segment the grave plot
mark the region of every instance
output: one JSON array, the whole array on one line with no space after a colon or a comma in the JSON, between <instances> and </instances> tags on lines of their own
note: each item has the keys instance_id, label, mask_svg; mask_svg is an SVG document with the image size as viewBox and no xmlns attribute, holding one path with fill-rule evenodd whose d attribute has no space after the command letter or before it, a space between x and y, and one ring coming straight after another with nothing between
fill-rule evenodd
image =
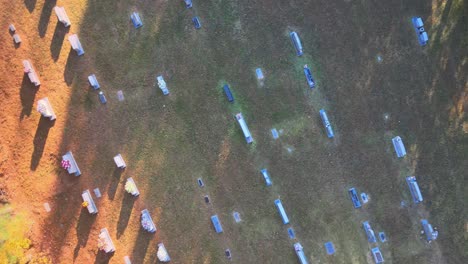
<instances>
[{"instance_id":1,"label":"grave plot","mask_svg":"<svg viewBox=\"0 0 468 264\"><path fill-rule=\"evenodd\" d=\"M80 41L79 40L78 36L76 34L73 34L69 35L68 39L71 45L73 50L75 50L78 56L80 56L84 54L85 53Z\"/></svg>"},{"instance_id":2,"label":"grave plot","mask_svg":"<svg viewBox=\"0 0 468 264\"><path fill-rule=\"evenodd\" d=\"M323 109L322 108L319 112L324 126L326 130L327 135L329 138L333 138L334 137L334 133L331 124L328 119L326 111Z\"/></svg>"},{"instance_id":3,"label":"grave plot","mask_svg":"<svg viewBox=\"0 0 468 264\"><path fill-rule=\"evenodd\" d=\"M298 257L301 264L308 264L308 262L304 252L303 249L302 245L299 243L295 243L294 245L294 249L296 253L297 257Z\"/></svg>"},{"instance_id":4,"label":"grave plot","mask_svg":"<svg viewBox=\"0 0 468 264\"><path fill-rule=\"evenodd\" d=\"M253 139L249 129L241 113L237 113L239 114L236 114L236 119L238 122L244 134L246 140L248 144L252 143L253 141Z\"/></svg>"},{"instance_id":5,"label":"grave plot","mask_svg":"<svg viewBox=\"0 0 468 264\"><path fill-rule=\"evenodd\" d=\"M50 103L47 97L38 100L37 105L37 110L42 116L50 119L51 120L55 120L56 118L56 116Z\"/></svg>"},{"instance_id":6,"label":"grave plot","mask_svg":"<svg viewBox=\"0 0 468 264\"><path fill-rule=\"evenodd\" d=\"M285 224L285 225L289 223L289 219L280 200L281 199L278 199L274 201L275 204L282 220L283 224Z\"/></svg>"},{"instance_id":7,"label":"grave plot","mask_svg":"<svg viewBox=\"0 0 468 264\"><path fill-rule=\"evenodd\" d=\"M26 74L27 74L30 81L35 87L40 86L41 83L40 82L37 74L32 64L29 60L23 60L24 72Z\"/></svg>"},{"instance_id":8,"label":"grave plot","mask_svg":"<svg viewBox=\"0 0 468 264\"><path fill-rule=\"evenodd\" d=\"M67 170L69 174L73 174L76 176L80 176L81 174L81 172L75 159L71 151L69 151L64 155L62 156L61 167Z\"/></svg>"},{"instance_id":9,"label":"grave plot","mask_svg":"<svg viewBox=\"0 0 468 264\"><path fill-rule=\"evenodd\" d=\"M118 168L122 169L126 168L126 164L121 154L118 154L113 158L115 163Z\"/></svg>"},{"instance_id":10,"label":"grave plot","mask_svg":"<svg viewBox=\"0 0 468 264\"><path fill-rule=\"evenodd\" d=\"M154 223L148 210L146 209L145 209L141 211L141 225L143 229L151 233L157 232L156 231L157 229Z\"/></svg>"},{"instance_id":11,"label":"grave plot","mask_svg":"<svg viewBox=\"0 0 468 264\"><path fill-rule=\"evenodd\" d=\"M136 197L137 196L140 194L138 189L132 177L128 178L125 184L125 191L130 194Z\"/></svg>"},{"instance_id":12,"label":"grave plot","mask_svg":"<svg viewBox=\"0 0 468 264\"><path fill-rule=\"evenodd\" d=\"M171 259L163 243L159 243L158 246L157 256L159 261L164 262L169 262Z\"/></svg>"},{"instance_id":13,"label":"grave plot","mask_svg":"<svg viewBox=\"0 0 468 264\"><path fill-rule=\"evenodd\" d=\"M309 87L310 89L311 87L311 89L315 87L315 82L313 78L312 73L307 64L305 65L304 66L304 74L306 78L307 83Z\"/></svg>"},{"instance_id":14,"label":"grave plot","mask_svg":"<svg viewBox=\"0 0 468 264\"><path fill-rule=\"evenodd\" d=\"M409 176L405 178L408 185L410 192L414 202L415 203L417 204L422 202L423 200L423 198L419 188L419 186L416 180L415 176Z\"/></svg>"},{"instance_id":15,"label":"grave plot","mask_svg":"<svg viewBox=\"0 0 468 264\"><path fill-rule=\"evenodd\" d=\"M217 234L218 233L222 233L223 231L222 225L221 224L217 215L213 215L211 218L212 223L214 228Z\"/></svg>"},{"instance_id":16,"label":"grave plot","mask_svg":"<svg viewBox=\"0 0 468 264\"><path fill-rule=\"evenodd\" d=\"M272 183L268 172L267 169L262 169L261 172L264 178L265 182L265 183L267 187L272 185Z\"/></svg>"},{"instance_id":17,"label":"grave plot","mask_svg":"<svg viewBox=\"0 0 468 264\"><path fill-rule=\"evenodd\" d=\"M427 242L430 242L437 239L438 235L438 231L434 230L434 229L427 219L422 219L421 222L421 224L423 228L423 232L422 232L425 236Z\"/></svg>"},{"instance_id":18,"label":"grave plot","mask_svg":"<svg viewBox=\"0 0 468 264\"><path fill-rule=\"evenodd\" d=\"M85 190L82 194L83 203L82 204L83 207L87 208L88 212L91 214L97 214L98 212L97 206L96 206L89 190Z\"/></svg>"},{"instance_id":19,"label":"grave plot","mask_svg":"<svg viewBox=\"0 0 468 264\"><path fill-rule=\"evenodd\" d=\"M350 188L348 191L349 194L354 207L355 208L361 208L361 203L357 194L357 192L355 188Z\"/></svg>"},{"instance_id":20,"label":"grave plot","mask_svg":"<svg viewBox=\"0 0 468 264\"><path fill-rule=\"evenodd\" d=\"M106 253L110 253L115 252L115 247L113 242L111 238L107 229L108 228L105 228L101 229L98 239L98 248Z\"/></svg>"},{"instance_id":21,"label":"grave plot","mask_svg":"<svg viewBox=\"0 0 468 264\"><path fill-rule=\"evenodd\" d=\"M324 244L326 251L328 255L333 255L335 253L335 249L333 244L330 240L329 242L327 242Z\"/></svg>"},{"instance_id":22,"label":"grave plot","mask_svg":"<svg viewBox=\"0 0 468 264\"><path fill-rule=\"evenodd\" d=\"M299 35L295 32L294 31L290 33L290 37L293 43L294 47L296 51L297 56L302 56L303 54L303 49L302 44L300 40Z\"/></svg>"},{"instance_id":23,"label":"grave plot","mask_svg":"<svg viewBox=\"0 0 468 264\"><path fill-rule=\"evenodd\" d=\"M88 76L88 80L91 86L95 90L99 89L100 87L100 86L95 75L96 74L92 74Z\"/></svg>"},{"instance_id":24,"label":"grave plot","mask_svg":"<svg viewBox=\"0 0 468 264\"><path fill-rule=\"evenodd\" d=\"M66 12L64 7L55 6L54 9L54 11L56 15L59 22L62 23L65 27L69 27L71 24L70 20Z\"/></svg>"},{"instance_id":25,"label":"grave plot","mask_svg":"<svg viewBox=\"0 0 468 264\"><path fill-rule=\"evenodd\" d=\"M143 26L142 20L141 19L139 13L135 12L133 12L130 17L134 27L137 29Z\"/></svg>"},{"instance_id":26,"label":"grave plot","mask_svg":"<svg viewBox=\"0 0 468 264\"><path fill-rule=\"evenodd\" d=\"M165 81L162 75L158 76L157 77L157 83L159 87L163 93L165 95L169 95L169 91Z\"/></svg>"},{"instance_id":27,"label":"grave plot","mask_svg":"<svg viewBox=\"0 0 468 264\"><path fill-rule=\"evenodd\" d=\"M421 18L422 17L413 17L412 19L412 23L417 36L418 41L421 46L423 46L427 45L428 41L429 40L428 35L424 28L424 24Z\"/></svg>"},{"instance_id":28,"label":"grave plot","mask_svg":"<svg viewBox=\"0 0 468 264\"><path fill-rule=\"evenodd\" d=\"M406 154L406 150L402 140L401 137L397 136L393 138L392 141L396 154L398 158L404 157Z\"/></svg>"}]
</instances>

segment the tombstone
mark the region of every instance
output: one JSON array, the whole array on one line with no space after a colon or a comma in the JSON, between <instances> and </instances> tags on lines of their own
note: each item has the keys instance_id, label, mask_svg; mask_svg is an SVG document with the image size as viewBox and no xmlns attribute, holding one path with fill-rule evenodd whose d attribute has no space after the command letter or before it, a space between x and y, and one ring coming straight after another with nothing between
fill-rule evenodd
<instances>
[{"instance_id":1,"label":"tombstone","mask_svg":"<svg viewBox=\"0 0 468 264\"><path fill-rule=\"evenodd\" d=\"M208 195L205 195L204 198L205 203L208 204L210 203L210 199Z\"/></svg>"},{"instance_id":2,"label":"tombstone","mask_svg":"<svg viewBox=\"0 0 468 264\"><path fill-rule=\"evenodd\" d=\"M276 128L272 128L274 129L271 129L271 131L273 139L275 139L275 140L279 138L279 136L278 132Z\"/></svg>"},{"instance_id":3,"label":"tombstone","mask_svg":"<svg viewBox=\"0 0 468 264\"><path fill-rule=\"evenodd\" d=\"M37 74L33 66L29 60L23 60L24 72L26 74L27 74L30 81L35 87L40 86L41 83L40 82Z\"/></svg>"},{"instance_id":4,"label":"tombstone","mask_svg":"<svg viewBox=\"0 0 468 264\"><path fill-rule=\"evenodd\" d=\"M424 24L421 18L419 17L413 17L412 20L413 27L416 33L418 40L418 41L421 46L425 46L428 42L428 35L424 28Z\"/></svg>"},{"instance_id":5,"label":"tombstone","mask_svg":"<svg viewBox=\"0 0 468 264\"><path fill-rule=\"evenodd\" d=\"M93 191L96 197L96 198L100 198L102 196L100 191L99 188L95 188Z\"/></svg>"},{"instance_id":6,"label":"tombstone","mask_svg":"<svg viewBox=\"0 0 468 264\"><path fill-rule=\"evenodd\" d=\"M64 7L55 6L54 9L54 10L59 22L61 22L65 27L69 27L71 24L70 20L66 12Z\"/></svg>"},{"instance_id":7,"label":"tombstone","mask_svg":"<svg viewBox=\"0 0 468 264\"><path fill-rule=\"evenodd\" d=\"M77 35L76 34L72 34L68 36L68 39L72 47L72 49L76 51L78 56L80 56L84 54L85 53L83 48L81 44Z\"/></svg>"},{"instance_id":8,"label":"tombstone","mask_svg":"<svg viewBox=\"0 0 468 264\"><path fill-rule=\"evenodd\" d=\"M308 262L304 252L303 249L302 245L299 243L295 243L294 245L294 249L298 257L301 264L308 264Z\"/></svg>"},{"instance_id":9,"label":"tombstone","mask_svg":"<svg viewBox=\"0 0 468 264\"><path fill-rule=\"evenodd\" d=\"M249 144L253 142L253 139L246 123L241 113L237 113L239 114L236 114L236 118L239 124L240 125L243 132L246 140L248 144Z\"/></svg>"},{"instance_id":10,"label":"tombstone","mask_svg":"<svg viewBox=\"0 0 468 264\"><path fill-rule=\"evenodd\" d=\"M46 212L50 212L51 210L50 204L46 202L47 203L42 204L44 205L44 210L45 208Z\"/></svg>"},{"instance_id":11,"label":"tombstone","mask_svg":"<svg viewBox=\"0 0 468 264\"><path fill-rule=\"evenodd\" d=\"M69 174L73 174L76 176L80 176L81 174L80 170L76 161L73 156L72 152L70 151L69 151L64 155L62 157L61 166L68 171Z\"/></svg>"},{"instance_id":12,"label":"tombstone","mask_svg":"<svg viewBox=\"0 0 468 264\"><path fill-rule=\"evenodd\" d=\"M139 13L135 12L134 11L131 15L131 20L135 28L139 28L143 26L142 20L141 19L139 15Z\"/></svg>"},{"instance_id":13,"label":"tombstone","mask_svg":"<svg viewBox=\"0 0 468 264\"><path fill-rule=\"evenodd\" d=\"M156 232L157 229L154 223L148 210L146 209L145 209L141 211L141 224L144 230L148 231L148 232L152 233Z\"/></svg>"},{"instance_id":14,"label":"tombstone","mask_svg":"<svg viewBox=\"0 0 468 264\"><path fill-rule=\"evenodd\" d=\"M363 229L364 229L367 236L368 242L372 243L376 243L377 241L375 234L370 225L368 221L364 221L362 225L363 225Z\"/></svg>"},{"instance_id":15,"label":"tombstone","mask_svg":"<svg viewBox=\"0 0 468 264\"><path fill-rule=\"evenodd\" d=\"M257 81L263 81L264 79L264 75L261 68L258 68L255 70L256 74Z\"/></svg>"},{"instance_id":16,"label":"tombstone","mask_svg":"<svg viewBox=\"0 0 468 264\"><path fill-rule=\"evenodd\" d=\"M374 260L376 264L383 263L384 261L382 253L381 253L379 248L377 247L373 248L371 250Z\"/></svg>"},{"instance_id":17,"label":"tombstone","mask_svg":"<svg viewBox=\"0 0 468 264\"><path fill-rule=\"evenodd\" d=\"M231 260L232 258L231 252L230 249L226 249L225 251L225 255L228 260Z\"/></svg>"},{"instance_id":18,"label":"tombstone","mask_svg":"<svg viewBox=\"0 0 468 264\"><path fill-rule=\"evenodd\" d=\"M289 219L286 213L280 200L281 199L278 199L274 201L274 202L281 217L283 222L285 225L289 223Z\"/></svg>"},{"instance_id":19,"label":"tombstone","mask_svg":"<svg viewBox=\"0 0 468 264\"><path fill-rule=\"evenodd\" d=\"M301 42L297 33L293 31L293 32L290 33L290 37L296 50L296 52L297 56L302 56L303 54L303 50Z\"/></svg>"},{"instance_id":20,"label":"tombstone","mask_svg":"<svg viewBox=\"0 0 468 264\"><path fill-rule=\"evenodd\" d=\"M98 248L106 253L110 253L115 251L115 247L107 229L108 228L105 228L101 229L98 239Z\"/></svg>"},{"instance_id":21,"label":"tombstone","mask_svg":"<svg viewBox=\"0 0 468 264\"><path fill-rule=\"evenodd\" d=\"M363 203L364 204L368 203L369 199L368 195L366 193L362 193L360 194L361 198L361 199Z\"/></svg>"},{"instance_id":22,"label":"tombstone","mask_svg":"<svg viewBox=\"0 0 468 264\"><path fill-rule=\"evenodd\" d=\"M229 102L234 102L234 98L229 87L229 85L225 84L223 87L224 92Z\"/></svg>"},{"instance_id":23,"label":"tombstone","mask_svg":"<svg viewBox=\"0 0 468 264\"><path fill-rule=\"evenodd\" d=\"M83 203L83 207L86 207L89 213L92 214L97 214L98 212L97 206L96 205L93 200L93 199L89 190L85 190L82 194Z\"/></svg>"},{"instance_id":24,"label":"tombstone","mask_svg":"<svg viewBox=\"0 0 468 264\"><path fill-rule=\"evenodd\" d=\"M293 229L294 228L288 228L287 230L289 238L291 239L295 239L295 233Z\"/></svg>"},{"instance_id":25,"label":"tombstone","mask_svg":"<svg viewBox=\"0 0 468 264\"><path fill-rule=\"evenodd\" d=\"M379 235L378 235L381 242L383 243L387 241L386 238L386 236L384 232L379 232Z\"/></svg>"},{"instance_id":26,"label":"tombstone","mask_svg":"<svg viewBox=\"0 0 468 264\"><path fill-rule=\"evenodd\" d=\"M192 21L194 25L195 29L200 29L201 27L201 23L199 17L194 17L192 20Z\"/></svg>"},{"instance_id":27,"label":"tombstone","mask_svg":"<svg viewBox=\"0 0 468 264\"><path fill-rule=\"evenodd\" d=\"M9 31L11 32L15 32L16 30L15 26L13 25L15 24L10 24L9 27Z\"/></svg>"},{"instance_id":28,"label":"tombstone","mask_svg":"<svg viewBox=\"0 0 468 264\"><path fill-rule=\"evenodd\" d=\"M312 75L311 70L309 69L307 64L305 65L304 66L304 72L306 79L306 80L308 84L311 89L315 87L315 82Z\"/></svg>"},{"instance_id":29,"label":"tombstone","mask_svg":"<svg viewBox=\"0 0 468 264\"><path fill-rule=\"evenodd\" d=\"M138 189L132 177L128 178L125 184L125 191L130 194L136 197L137 196L140 194Z\"/></svg>"},{"instance_id":30,"label":"tombstone","mask_svg":"<svg viewBox=\"0 0 468 264\"><path fill-rule=\"evenodd\" d=\"M395 136L397 137L392 138L392 142L397 156L399 158L404 157L406 154L406 150L402 140L399 136Z\"/></svg>"},{"instance_id":31,"label":"tombstone","mask_svg":"<svg viewBox=\"0 0 468 264\"><path fill-rule=\"evenodd\" d=\"M430 242L437 239L438 235L438 231L434 231L433 227L432 226L428 221L427 219L422 219L421 222L425 236L427 241Z\"/></svg>"},{"instance_id":32,"label":"tombstone","mask_svg":"<svg viewBox=\"0 0 468 264\"><path fill-rule=\"evenodd\" d=\"M129 256L124 256L124 264L131 264L131 262Z\"/></svg>"},{"instance_id":33,"label":"tombstone","mask_svg":"<svg viewBox=\"0 0 468 264\"><path fill-rule=\"evenodd\" d=\"M272 185L272 183L270 179L269 174L267 170L268 169L262 169L261 172L265 180L266 185L267 187Z\"/></svg>"},{"instance_id":34,"label":"tombstone","mask_svg":"<svg viewBox=\"0 0 468 264\"><path fill-rule=\"evenodd\" d=\"M348 191L348 192L353 203L354 208L356 208L356 209L361 207L362 206L358 196L357 193L356 189L354 188L350 188Z\"/></svg>"},{"instance_id":35,"label":"tombstone","mask_svg":"<svg viewBox=\"0 0 468 264\"><path fill-rule=\"evenodd\" d=\"M233 217L236 223L237 223L241 222L241 218L239 212L233 212Z\"/></svg>"},{"instance_id":36,"label":"tombstone","mask_svg":"<svg viewBox=\"0 0 468 264\"><path fill-rule=\"evenodd\" d=\"M326 131L328 138L332 138L334 137L334 133L330 122L329 121L325 110L323 109L322 108L319 112L321 118L324 126L325 126Z\"/></svg>"},{"instance_id":37,"label":"tombstone","mask_svg":"<svg viewBox=\"0 0 468 264\"><path fill-rule=\"evenodd\" d=\"M13 41L14 39L15 44L20 44L22 41L19 35L20 34L14 34L13 37Z\"/></svg>"},{"instance_id":38,"label":"tombstone","mask_svg":"<svg viewBox=\"0 0 468 264\"><path fill-rule=\"evenodd\" d=\"M42 116L50 119L51 120L55 120L56 118L56 116L50 103L47 97L38 100L37 105L37 110Z\"/></svg>"},{"instance_id":39,"label":"tombstone","mask_svg":"<svg viewBox=\"0 0 468 264\"><path fill-rule=\"evenodd\" d=\"M169 94L169 90L168 89L165 81L164 80L163 76L158 76L157 78L157 82L159 87L162 91L164 95L168 95Z\"/></svg>"},{"instance_id":40,"label":"tombstone","mask_svg":"<svg viewBox=\"0 0 468 264\"><path fill-rule=\"evenodd\" d=\"M159 260L159 261L164 262L169 262L171 260L169 255L163 243L159 243L158 246L157 256Z\"/></svg>"},{"instance_id":41,"label":"tombstone","mask_svg":"<svg viewBox=\"0 0 468 264\"><path fill-rule=\"evenodd\" d=\"M326 251L328 255L333 255L335 253L335 249L333 244L330 240L329 242L327 242L324 244L325 246Z\"/></svg>"},{"instance_id":42,"label":"tombstone","mask_svg":"<svg viewBox=\"0 0 468 264\"><path fill-rule=\"evenodd\" d=\"M118 102L119 101L124 101L124 97L122 89L121 91L120 89L117 93Z\"/></svg>"},{"instance_id":43,"label":"tombstone","mask_svg":"<svg viewBox=\"0 0 468 264\"><path fill-rule=\"evenodd\" d=\"M88 80L90 84L93 88L95 90L99 89L100 87L100 86L95 75L96 74L92 74L88 76Z\"/></svg>"},{"instance_id":44,"label":"tombstone","mask_svg":"<svg viewBox=\"0 0 468 264\"><path fill-rule=\"evenodd\" d=\"M126 164L121 154L118 154L113 158L115 163L118 168L122 169L126 168Z\"/></svg>"},{"instance_id":45,"label":"tombstone","mask_svg":"<svg viewBox=\"0 0 468 264\"><path fill-rule=\"evenodd\" d=\"M185 4L187 9L192 8L192 0L184 0Z\"/></svg>"},{"instance_id":46,"label":"tombstone","mask_svg":"<svg viewBox=\"0 0 468 264\"><path fill-rule=\"evenodd\" d=\"M199 179L198 177L197 182L200 187L204 187L205 186L203 181L200 177Z\"/></svg>"},{"instance_id":47,"label":"tombstone","mask_svg":"<svg viewBox=\"0 0 468 264\"><path fill-rule=\"evenodd\" d=\"M406 181L409 187L411 195L415 204L420 203L424 200L421 193L417 182L415 176L408 176L407 178L406 176Z\"/></svg>"},{"instance_id":48,"label":"tombstone","mask_svg":"<svg viewBox=\"0 0 468 264\"><path fill-rule=\"evenodd\" d=\"M102 104L106 104L107 102L107 100L103 92L104 91L100 91L98 94L99 99Z\"/></svg>"},{"instance_id":49,"label":"tombstone","mask_svg":"<svg viewBox=\"0 0 468 264\"><path fill-rule=\"evenodd\" d=\"M218 233L222 233L223 231L222 226L217 215L213 215L211 218L212 223L217 234Z\"/></svg>"}]
</instances>

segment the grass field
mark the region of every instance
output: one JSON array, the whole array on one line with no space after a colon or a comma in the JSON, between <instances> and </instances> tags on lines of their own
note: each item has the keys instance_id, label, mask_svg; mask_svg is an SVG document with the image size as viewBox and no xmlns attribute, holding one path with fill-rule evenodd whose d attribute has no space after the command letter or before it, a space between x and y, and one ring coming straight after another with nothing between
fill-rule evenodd
<instances>
[{"instance_id":1,"label":"grass field","mask_svg":"<svg viewBox=\"0 0 468 264\"><path fill-rule=\"evenodd\" d=\"M468 4L463 0L403 1L327 1L195 0L193 9L185 9L183 1L74 0L64 1L27 0L14 2L1 0L2 27L14 22L23 39L22 46L15 48L8 33L2 35L0 99L7 107L1 115L0 190L7 189L12 206L29 213L34 222L30 232L33 253L44 252L56 263L122 263L123 256L129 255L133 263L156 263L157 243L164 242L174 263L225 263L224 250L230 247L234 263L298 263L292 244L301 241L310 263L374 263L361 223L368 219L376 232L385 231L389 242L378 244L387 263L468 263L467 117L468 69ZM97 201L99 214L93 217L80 208L82 190L100 187L103 197ZM53 125L41 119L34 108L36 100L48 96L59 118ZM97 234L103 226L109 229L117 249L112 257L97 252ZM72 149L83 175L76 179L59 168L60 156ZM21 59L31 59L43 83L37 92L22 75ZM422 49L418 44L410 20L412 16L422 16L431 43ZM404 178L416 174L425 200L422 205L413 206ZM421 218L427 218L439 231L439 240L427 245L419 236ZM297 236L297 240L290 240L272 201L280 197ZM369 194L370 202L361 209L354 210L346 192L351 186ZM139 213L148 208L159 229L155 235L143 232L139 224ZM73 23L69 31L57 23L52 9L55 5L64 6ZM87 81L87 75L95 73L109 101L103 106ZM256 141L247 145L234 115L241 111ZM390 139L397 135L403 137L408 153L404 159L396 159ZM334 139L327 138L318 114L321 108L326 109L336 135ZM67 40L67 33L78 33L86 54L78 58ZM128 176L134 178L142 195L137 199L127 196L123 187ZM304 56L297 57L288 35L291 30L299 32L304 48ZM316 89L309 90L302 72L303 64L310 65L317 83ZM165 97L155 84L156 75L163 75L172 94ZM139 11L145 26L135 30L128 19L132 11ZM218 214L225 232L216 235L209 220L212 214ZM123 172L115 168L112 156L122 153L128 166ZM230 84L236 102L229 105L222 92L222 85ZM254 75L257 67L262 68L266 78L264 86L258 86ZM267 188L259 171L268 168L274 186ZM323 243L334 242L337 254L327 257ZM194 15L201 17L202 28L196 31L190 21ZM284 131L278 140L273 140L270 131L273 127ZM40 208L45 201L50 203L53 211L46 213ZM243 222L235 224L232 211L239 211ZM124 91L125 101L117 101L117 90ZM207 186L199 188L195 180L202 177ZM204 204L203 195L210 195L211 205Z\"/></svg>"}]
</instances>

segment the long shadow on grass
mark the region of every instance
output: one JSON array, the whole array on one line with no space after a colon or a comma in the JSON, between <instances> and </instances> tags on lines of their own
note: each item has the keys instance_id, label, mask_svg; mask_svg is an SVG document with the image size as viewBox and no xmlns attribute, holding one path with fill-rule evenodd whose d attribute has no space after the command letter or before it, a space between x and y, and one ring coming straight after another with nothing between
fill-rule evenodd
<instances>
[{"instance_id":1,"label":"long shadow on grass","mask_svg":"<svg viewBox=\"0 0 468 264\"><path fill-rule=\"evenodd\" d=\"M129 220L134 206L135 201L137 198L133 196L128 194L124 194L124 197L122 201L122 205L117 225L117 232L116 236L118 240L120 237L124 232L128 225Z\"/></svg>"},{"instance_id":2,"label":"long shadow on grass","mask_svg":"<svg viewBox=\"0 0 468 264\"><path fill-rule=\"evenodd\" d=\"M34 148L31 159L30 169L34 171L37 167L43 154L44 149L48 136L50 128L54 126L55 122L55 120L51 120L47 118L43 117L41 117L37 128L33 142Z\"/></svg>"},{"instance_id":3,"label":"long shadow on grass","mask_svg":"<svg viewBox=\"0 0 468 264\"><path fill-rule=\"evenodd\" d=\"M78 239L77 245L75 246L73 258L74 260L76 259L81 248L86 246L89 236L91 230L94 222L95 222L97 216L95 215L90 215L85 208L82 208L76 229L76 231Z\"/></svg>"},{"instance_id":4,"label":"long shadow on grass","mask_svg":"<svg viewBox=\"0 0 468 264\"><path fill-rule=\"evenodd\" d=\"M20 90L20 98L22 106L22 110L20 115L20 119L21 121L24 117L25 116L30 116L32 111L32 109L34 102L35 96L39 88L35 86L31 83L27 74L24 74Z\"/></svg>"},{"instance_id":5,"label":"long shadow on grass","mask_svg":"<svg viewBox=\"0 0 468 264\"><path fill-rule=\"evenodd\" d=\"M138 232L138 235L136 240L135 241L133 249L130 257L131 257L132 261L136 263L143 263L143 261L146 255L150 242L153 238L154 234L146 232L141 227Z\"/></svg>"},{"instance_id":6,"label":"long shadow on grass","mask_svg":"<svg viewBox=\"0 0 468 264\"><path fill-rule=\"evenodd\" d=\"M114 170L111 180L108 187L107 193L110 200L113 200L115 196L120 179L123 172L123 170L119 168L116 167Z\"/></svg>"},{"instance_id":7,"label":"long shadow on grass","mask_svg":"<svg viewBox=\"0 0 468 264\"><path fill-rule=\"evenodd\" d=\"M73 49L70 49L65 67L64 72L64 79L67 85L70 86L72 83L74 78L77 74L77 65L79 57Z\"/></svg>"},{"instance_id":8,"label":"long shadow on grass","mask_svg":"<svg viewBox=\"0 0 468 264\"><path fill-rule=\"evenodd\" d=\"M69 31L69 27L64 27L61 22L57 22L54 33L51 43L50 47L51 55L54 61L57 61L59 57L65 37L65 36Z\"/></svg>"},{"instance_id":9,"label":"long shadow on grass","mask_svg":"<svg viewBox=\"0 0 468 264\"><path fill-rule=\"evenodd\" d=\"M45 36L49 22L51 14L53 9L56 4L56 0L48 0L47 2L46 0L42 10L38 26L38 29L39 35L41 38Z\"/></svg>"},{"instance_id":10,"label":"long shadow on grass","mask_svg":"<svg viewBox=\"0 0 468 264\"><path fill-rule=\"evenodd\" d=\"M24 3L29 12L32 13L35 7L37 0L24 0Z\"/></svg>"}]
</instances>

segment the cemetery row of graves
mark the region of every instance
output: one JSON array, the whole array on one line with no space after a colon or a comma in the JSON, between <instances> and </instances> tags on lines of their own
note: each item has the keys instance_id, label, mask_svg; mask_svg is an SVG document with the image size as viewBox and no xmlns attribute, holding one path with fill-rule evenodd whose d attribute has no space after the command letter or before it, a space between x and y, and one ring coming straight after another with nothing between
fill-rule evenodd
<instances>
[{"instance_id":1,"label":"cemetery row of graves","mask_svg":"<svg viewBox=\"0 0 468 264\"><path fill-rule=\"evenodd\" d=\"M290 220L280 199L276 199L270 204L276 206L283 224L287 227L287 232L291 240L295 241L292 246L301 264L307 264L309 259L306 255L306 251L296 237L295 231L290 225ZM374 232L372 225L369 221L365 221L361 224L371 246L371 254L376 263L384 263L384 258L378 246L378 242L385 243L387 238L384 232ZM98 187L91 191L89 189L82 192L83 206L91 214L98 214L98 209L93 199L98 199L102 196ZM82 175L77 161L74 157L72 151L69 151L62 156L61 166L71 174L78 176ZM98 248L107 253L113 253L116 249L107 228L102 228L98 238ZM46 97L37 101L37 111L44 117L55 121L56 115L50 101ZM355 188L350 188L348 192L354 209L362 208L364 204L369 203L369 196L363 192L359 193ZM415 176L408 176L406 180L409 191L415 204L421 204L423 198ZM420 46L425 46L429 40L421 18L415 17L412 21ZM155 233L157 229L149 210L145 209L141 211L141 227L149 233ZM33 85L37 87L41 85L39 76L30 60L23 60L24 71ZM235 117L248 145L255 141L242 113L237 113ZM335 137L334 131L325 109L320 109L318 113L323 123L325 133L330 140ZM426 241L430 242L436 239L438 234L426 218L420 220ZM87 77L91 87L98 91L98 97L101 103L107 103L107 99L98 82L98 78L94 73ZM79 57L86 54L77 34L70 34L68 39L73 49ZM289 35L297 56L302 56L304 51L299 34L293 30ZM407 153L402 139L397 136L392 139L393 146L398 158L403 158ZM65 27L69 27L71 24L64 7L58 7L53 8L58 19ZM140 193L137 187L137 183L131 177L126 180L125 191L130 195L138 197ZM311 69L307 64L303 66L304 77L308 87L313 90L316 85ZM169 255L163 243L159 243L157 255L158 259L163 262L171 261ZM223 233L222 220L217 214L210 216L215 233ZM169 95L170 91L162 75L157 75L156 82L164 95ZM235 105L236 101L229 85L225 84L222 88L228 102ZM141 28L143 23L139 13L134 11L130 17L135 29ZM123 171L127 166L121 154L117 154L113 159L117 167ZM267 187L273 185L268 168L263 168L260 172L265 181ZM334 255L336 250L333 241L328 241L323 244L327 255ZM9 28L17 45L21 44L21 37L16 33L16 29L12 23ZM261 68L256 68L256 77L261 85L265 77ZM192 19L195 29L201 28L201 22L199 16ZM232 216L237 224L241 222L240 212L233 212ZM230 261L233 255L228 247L224 253ZM200 188L206 186L202 178L198 178L197 182ZM277 129L271 129L272 136L276 139L279 135ZM192 0L184 0L187 8L192 8ZM123 100L123 93L118 91L118 101ZM210 197L206 194L204 198L206 203L210 204ZM125 255L125 263L131 263L130 258Z\"/></svg>"}]
</instances>

